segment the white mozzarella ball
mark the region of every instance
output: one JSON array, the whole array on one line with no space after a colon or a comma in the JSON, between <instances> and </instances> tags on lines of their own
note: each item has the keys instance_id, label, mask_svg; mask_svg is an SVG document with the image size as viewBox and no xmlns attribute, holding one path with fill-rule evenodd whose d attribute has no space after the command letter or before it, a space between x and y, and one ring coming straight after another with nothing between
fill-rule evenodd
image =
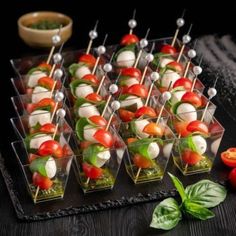
<instances>
[{"instance_id":1,"label":"white mozzarella ball","mask_svg":"<svg viewBox=\"0 0 236 236\"><path fill-rule=\"evenodd\" d=\"M38 84L38 80L43 77L45 77L48 75L44 72L40 71L35 71L30 75L29 76L27 86L32 88L36 86Z\"/></svg>"},{"instance_id":2,"label":"white mozzarella ball","mask_svg":"<svg viewBox=\"0 0 236 236\"><path fill-rule=\"evenodd\" d=\"M182 96L187 92L185 91L175 91L177 92L173 92L172 95L171 101L172 105L176 104L177 102L181 101Z\"/></svg>"},{"instance_id":3,"label":"white mozzarella ball","mask_svg":"<svg viewBox=\"0 0 236 236\"><path fill-rule=\"evenodd\" d=\"M93 87L90 85L82 83L83 84L80 84L76 87L75 92L76 97L80 97L84 98L88 95L94 92Z\"/></svg>"},{"instance_id":4,"label":"white mozzarella ball","mask_svg":"<svg viewBox=\"0 0 236 236\"><path fill-rule=\"evenodd\" d=\"M192 137L192 140L195 145L196 148L198 153L201 155L205 153L207 148L207 143L205 139L200 135L196 135Z\"/></svg>"},{"instance_id":5,"label":"white mozzarella ball","mask_svg":"<svg viewBox=\"0 0 236 236\"><path fill-rule=\"evenodd\" d=\"M104 150L106 151L99 152L97 155L97 157L96 166L100 168L101 167L110 159L111 155L109 150Z\"/></svg>"},{"instance_id":6,"label":"white mozzarella ball","mask_svg":"<svg viewBox=\"0 0 236 236\"><path fill-rule=\"evenodd\" d=\"M164 157L169 158L172 150L173 144L174 143L170 143L166 144L163 148L163 153Z\"/></svg>"},{"instance_id":7,"label":"white mozzarella ball","mask_svg":"<svg viewBox=\"0 0 236 236\"><path fill-rule=\"evenodd\" d=\"M170 70L166 70L166 71L162 77L161 80L161 84L163 87L167 87L168 88L170 83L172 82L172 84L171 88L175 82L181 77L177 72Z\"/></svg>"},{"instance_id":8,"label":"white mozzarella ball","mask_svg":"<svg viewBox=\"0 0 236 236\"><path fill-rule=\"evenodd\" d=\"M45 169L47 177L51 179L52 178L56 175L57 170L56 163L54 159L55 158L50 157L47 161L45 165Z\"/></svg>"},{"instance_id":9,"label":"white mozzarella ball","mask_svg":"<svg viewBox=\"0 0 236 236\"><path fill-rule=\"evenodd\" d=\"M160 67L163 68L168 64L169 64L169 63L174 61L174 59L163 57L161 57L160 60Z\"/></svg>"},{"instance_id":10,"label":"white mozzarella ball","mask_svg":"<svg viewBox=\"0 0 236 236\"><path fill-rule=\"evenodd\" d=\"M125 85L129 87L135 84L139 84L139 80L136 78L132 77L130 78L125 80L124 83Z\"/></svg>"},{"instance_id":11,"label":"white mozzarella ball","mask_svg":"<svg viewBox=\"0 0 236 236\"><path fill-rule=\"evenodd\" d=\"M89 103L85 103L81 105L78 109L78 113L79 117L84 117L88 118L92 116L99 115L100 115L100 114L96 106Z\"/></svg>"},{"instance_id":12,"label":"white mozzarella ball","mask_svg":"<svg viewBox=\"0 0 236 236\"><path fill-rule=\"evenodd\" d=\"M92 74L91 73L90 69L86 66L82 66L78 68L75 73L75 77L78 79L80 79L86 75L88 74Z\"/></svg>"},{"instance_id":13,"label":"white mozzarella ball","mask_svg":"<svg viewBox=\"0 0 236 236\"><path fill-rule=\"evenodd\" d=\"M143 132L144 127L148 124L149 124L149 121L145 119L141 120L139 120L135 121L135 127L137 135L142 138L146 138L149 137L149 134Z\"/></svg>"},{"instance_id":14,"label":"white mozzarella ball","mask_svg":"<svg viewBox=\"0 0 236 236\"><path fill-rule=\"evenodd\" d=\"M47 123L50 123L51 119L51 115L50 112L43 110L36 110L32 112L29 117L29 127L32 127L35 126L38 122L41 126Z\"/></svg>"},{"instance_id":15,"label":"white mozzarella ball","mask_svg":"<svg viewBox=\"0 0 236 236\"><path fill-rule=\"evenodd\" d=\"M135 59L135 53L132 51L127 51L129 50L125 51L124 51L119 54L117 58L117 65L120 67L132 67L134 65Z\"/></svg>"},{"instance_id":16,"label":"white mozzarella ball","mask_svg":"<svg viewBox=\"0 0 236 236\"><path fill-rule=\"evenodd\" d=\"M196 120L197 120L197 114L196 110L194 106L188 103L183 103L179 105L176 112L179 117L183 120L189 122Z\"/></svg>"},{"instance_id":17,"label":"white mozzarella ball","mask_svg":"<svg viewBox=\"0 0 236 236\"><path fill-rule=\"evenodd\" d=\"M132 105L137 104L137 109L138 109L143 106L143 102L142 99L136 96L130 95L132 96L129 96L125 99L122 101L120 101L120 106L123 107L131 106Z\"/></svg>"},{"instance_id":18,"label":"white mozzarella ball","mask_svg":"<svg viewBox=\"0 0 236 236\"><path fill-rule=\"evenodd\" d=\"M29 145L31 149L39 149L40 145L45 142L49 140L53 140L51 136L49 135L42 134L38 134L36 135L30 140L30 144Z\"/></svg>"},{"instance_id":19,"label":"white mozzarella ball","mask_svg":"<svg viewBox=\"0 0 236 236\"><path fill-rule=\"evenodd\" d=\"M159 154L160 153L160 149L157 143L155 142L153 142L149 144L147 151L149 155L149 156L151 159L155 159Z\"/></svg>"},{"instance_id":20,"label":"white mozzarella ball","mask_svg":"<svg viewBox=\"0 0 236 236\"><path fill-rule=\"evenodd\" d=\"M47 89L43 87L39 86L36 86L33 91L32 96L32 103L36 103L45 98L50 98L51 96L51 92Z\"/></svg>"},{"instance_id":21,"label":"white mozzarella ball","mask_svg":"<svg viewBox=\"0 0 236 236\"><path fill-rule=\"evenodd\" d=\"M95 133L100 129L91 125L86 125L84 128L84 139L91 142L97 143L98 141L93 137Z\"/></svg>"}]
</instances>

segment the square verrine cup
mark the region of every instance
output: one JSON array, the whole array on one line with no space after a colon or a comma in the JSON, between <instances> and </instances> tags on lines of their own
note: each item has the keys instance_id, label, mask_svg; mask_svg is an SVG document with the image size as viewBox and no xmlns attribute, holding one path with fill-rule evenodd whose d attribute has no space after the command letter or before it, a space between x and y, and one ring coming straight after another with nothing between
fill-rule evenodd
<instances>
[{"instance_id":1,"label":"square verrine cup","mask_svg":"<svg viewBox=\"0 0 236 236\"><path fill-rule=\"evenodd\" d=\"M177 138L172 151L173 159L176 166L182 173L184 175L188 175L207 172L211 171L214 161L224 133L224 129L217 119L213 115L212 110L205 109L197 111L183 113L171 117L171 121L170 125L173 129L176 134Z\"/></svg>"}]
</instances>

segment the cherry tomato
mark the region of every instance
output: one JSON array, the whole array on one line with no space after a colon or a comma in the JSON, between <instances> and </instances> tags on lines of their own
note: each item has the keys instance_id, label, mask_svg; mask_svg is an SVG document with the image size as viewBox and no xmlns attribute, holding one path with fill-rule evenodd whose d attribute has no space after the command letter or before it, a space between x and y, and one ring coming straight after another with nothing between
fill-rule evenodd
<instances>
[{"instance_id":1,"label":"cherry tomato","mask_svg":"<svg viewBox=\"0 0 236 236\"><path fill-rule=\"evenodd\" d=\"M169 89L166 87L158 87L158 91L159 89L160 93L163 93Z\"/></svg>"},{"instance_id":2,"label":"cherry tomato","mask_svg":"<svg viewBox=\"0 0 236 236\"><path fill-rule=\"evenodd\" d=\"M32 180L33 180L33 185L35 185L35 186L40 188L41 189L46 190L50 188L52 188L50 187L54 184L53 183L48 177L45 177L36 172L34 172Z\"/></svg>"},{"instance_id":3,"label":"cherry tomato","mask_svg":"<svg viewBox=\"0 0 236 236\"><path fill-rule=\"evenodd\" d=\"M126 86L122 86L118 89L120 89L120 93L123 94L127 94L128 92L129 87L125 85Z\"/></svg>"},{"instance_id":4,"label":"cherry tomato","mask_svg":"<svg viewBox=\"0 0 236 236\"><path fill-rule=\"evenodd\" d=\"M230 148L225 151L221 153L221 159L224 163L226 165L230 167L236 167L236 148Z\"/></svg>"},{"instance_id":5,"label":"cherry tomato","mask_svg":"<svg viewBox=\"0 0 236 236\"><path fill-rule=\"evenodd\" d=\"M188 131L193 133L194 132L198 132L208 135L209 131L208 133L208 128L206 124L205 123L198 120L196 120L191 122L190 122L187 127L187 129Z\"/></svg>"},{"instance_id":6,"label":"cherry tomato","mask_svg":"<svg viewBox=\"0 0 236 236\"><path fill-rule=\"evenodd\" d=\"M39 64L38 67L45 69L49 71L51 71L52 67L51 65L45 62L43 62Z\"/></svg>"},{"instance_id":7,"label":"cherry tomato","mask_svg":"<svg viewBox=\"0 0 236 236\"><path fill-rule=\"evenodd\" d=\"M95 124L99 126L106 126L107 124L106 118L105 120L104 117L98 115L94 115L94 116L89 117L89 120Z\"/></svg>"},{"instance_id":8,"label":"cherry tomato","mask_svg":"<svg viewBox=\"0 0 236 236\"><path fill-rule=\"evenodd\" d=\"M70 145L64 144L62 148L63 153L63 157L67 157L73 155L73 153L70 147L68 146Z\"/></svg>"},{"instance_id":9,"label":"cherry tomato","mask_svg":"<svg viewBox=\"0 0 236 236\"><path fill-rule=\"evenodd\" d=\"M94 84L97 85L99 84L99 80L98 80L96 75L91 74L87 74L81 78L84 80L85 80L89 81Z\"/></svg>"},{"instance_id":10,"label":"cherry tomato","mask_svg":"<svg viewBox=\"0 0 236 236\"><path fill-rule=\"evenodd\" d=\"M183 87L185 90L190 91L192 87L192 83L191 80L187 79L189 78L184 78L184 77L179 79L173 84L173 88L179 87Z\"/></svg>"},{"instance_id":11,"label":"cherry tomato","mask_svg":"<svg viewBox=\"0 0 236 236\"><path fill-rule=\"evenodd\" d=\"M177 51L176 50L173 46L166 44L168 45L163 45L160 51L163 53L168 54L172 54L170 55L176 54Z\"/></svg>"},{"instance_id":12,"label":"cherry tomato","mask_svg":"<svg viewBox=\"0 0 236 236\"><path fill-rule=\"evenodd\" d=\"M125 122L131 121L135 116L135 113L122 108L118 110L119 115L121 120Z\"/></svg>"},{"instance_id":13,"label":"cherry tomato","mask_svg":"<svg viewBox=\"0 0 236 236\"><path fill-rule=\"evenodd\" d=\"M93 55L89 54L83 54L81 57L80 55L79 62L87 64L91 69L92 66L93 68L96 62L96 59Z\"/></svg>"},{"instance_id":14,"label":"cherry tomato","mask_svg":"<svg viewBox=\"0 0 236 236\"><path fill-rule=\"evenodd\" d=\"M133 34L127 34L123 36L120 43L121 45L125 46L139 42L139 40L137 36Z\"/></svg>"},{"instance_id":15,"label":"cherry tomato","mask_svg":"<svg viewBox=\"0 0 236 236\"><path fill-rule=\"evenodd\" d=\"M202 105L202 101L200 96L197 94L193 92L189 92L191 91L187 92L182 96L181 101L190 103L196 107L198 108L199 107Z\"/></svg>"},{"instance_id":16,"label":"cherry tomato","mask_svg":"<svg viewBox=\"0 0 236 236\"><path fill-rule=\"evenodd\" d=\"M135 117L137 118L142 116L144 115L150 117L156 117L157 115L155 111L152 107L146 106L144 106L140 108L135 112Z\"/></svg>"},{"instance_id":17,"label":"cherry tomato","mask_svg":"<svg viewBox=\"0 0 236 236\"><path fill-rule=\"evenodd\" d=\"M53 140L48 140L44 142L40 145L40 146L38 150L38 154L41 156L53 155L51 156L58 158L64 157L63 156L63 150L61 146L57 141Z\"/></svg>"},{"instance_id":18,"label":"cherry tomato","mask_svg":"<svg viewBox=\"0 0 236 236\"><path fill-rule=\"evenodd\" d=\"M138 140L137 138L131 138L133 137L127 139L127 144L129 144Z\"/></svg>"},{"instance_id":19,"label":"cherry tomato","mask_svg":"<svg viewBox=\"0 0 236 236\"><path fill-rule=\"evenodd\" d=\"M194 165L198 163L202 158L202 156L198 154L198 153L188 149L186 149L182 154L181 153L182 157L183 162L189 165Z\"/></svg>"},{"instance_id":20,"label":"cherry tomato","mask_svg":"<svg viewBox=\"0 0 236 236\"><path fill-rule=\"evenodd\" d=\"M222 132L222 128L220 124L217 122L212 122L214 123L210 123L209 126L209 132L212 134L220 132Z\"/></svg>"},{"instance_id":21,"label":"cherry tomato","mask_svg":"<svg viewBox=\"0 0 236 236\"><path fill-rule=\"evenodd\" d=\"M147 168L150 168L152 165L152 161L146 158L139 154L135 154L133 157L133 161L136 166L140 168L145 168L143 169Z\"/></svg>"},{"instance_id":22,"label":"cherry tomato","mask_svg":"<svg viewBox=\"0 0 236 236\"><path fill-rule=\"evenodd\" d=\"M235 168L233 169L232 169L228 177L229 180L232 187L236 189L236 168Z\"/></svg>"},{"instance_id":23,"label":"cherry tomato","mask_svg":"<svg viewBox=\"0 0 236 236\"><path fill-rule=\"evenodd\" d=\"M183 66L179 63L175 61L171 61L173 62L168 63L166 67L168 68L166 69L170 69L175 71L180 74L183 72Z\"/></svg>"},{"instance_id":24,"label":"cherry tomato","mask_svg":"<svg viewBox=\"0 0 236 236\"><path fill-rule=\"evenodd\" d=\"M41 99L38 103L34 104L34 107L35 105L34 110L40 108L46 107L50 107L50 111L53 112L56 105L56 102L51 98L45 98Z\"/></svg>"},{"instance_id":25,"label":"cherry tomato","mask_svg":"<svg viewBox=\"0 0 236 236\"><path fill-rule=\"evenodd\" d=\"M100 130L97 130L95 134L93 136L96 140L104 146L108 148L110 148L113 144L113 139L111 134L109 134L111 133L103 129L98 129Z\"/></svg>"},{"instance_id":26,"label":"cherry tomato","mask_svg":"<svg viewBox=\"0 0 236 236\"><path fill-rule=\"evenodd\" d=\"M43 87L49 89L47 90L52 90L54 86L54 84L56 81L50 77L43 77L38 80L38 85L42 86Z\"/></svg>"},{"instance_id":27,"label":"cherry tomato","mask_svg":"<svg viewBox=\"0 0 236 236\"><path fill-rule=\"evenodd\" d=\"M38 155L31 153L30 153L28 157L29 163L30 163L35 160L35 159L39 157Z\"/></svg>"},{"instance_id":28,"label":"cherry tomato","mask_svg":"<svg viewBox=\"0 0 236 236\"><path fill-rule=\"evenodd\" d=\"M174 129L175 129L177 133L181 135L181 137L185 137L189 135L190 134L192 134L187 130L188 122L184 121L175 121L174 124Z\"/></svg>"},{"instance_id":29,"label":"cherry tomato","mask_svg":"<svg viewBox=\"0 0 236 236\"><path fill-rule=\"evenodd\" d=\"M136 78L140 80L142 76L142 74L140 70L137 68L131 67L129 68L125 68L121 69L121 76L127 76Z\"/></svg>"},{"instance_id":30,"label":"cherry tomato","mask_svg":"<svg viewBox=\"0 0 236 236\"><path fill-rule=\"evenodd\" d=\"M138 96L142 98L146 98L148 94L148 90L147 89L144 85L139 84L135 84L131 86L128 89L127 93L130 94Z\"/></svg>"},{"instance_id":31,"label":"cherry tomato","mask_svg":"<svg viewBox=\"0 0 236 236\"><path fill-rule=\"evenodd\" d=\"M47 124L42 125L39 130L40 132L47 133L54 133L56 129L56 126L54 124L50 123L45 123Z\"/></svg>"},{"instance_id":32,"label":"cherry tomato","mask_svg":"<svg viewBox=\"0 0 236 236\"><path fill-rule=\"evenodd\" d=\"M96 93L91 93L89 94L85 97L86 99L91 101L98 102L102 101L103 98L98 94Z\"/></svg>"},{"instance_id":33,"label":"cherry tomato","mask_svg":"<svg viewBox=\"0 0 236 236\"><path fill-rule=\"evenodd\" d=\"M143 130L143 132L147 133L148 134L160 137L164 136L163 135L163 129L157 124L153 122L151 122L145 126Z\"/></svg>"},{"instance_id":34,"label":"cherry tomato","mask_svg":"<svg viewBox=\"0 0 236 236\"><path fill-rule=\"evenodd\" d=\"M91 179L96 179L102 176L103 172L103 170L102 169L91 165L85 162L82 165L83 170L86 176Z\"/></svg>"}]
</instances>

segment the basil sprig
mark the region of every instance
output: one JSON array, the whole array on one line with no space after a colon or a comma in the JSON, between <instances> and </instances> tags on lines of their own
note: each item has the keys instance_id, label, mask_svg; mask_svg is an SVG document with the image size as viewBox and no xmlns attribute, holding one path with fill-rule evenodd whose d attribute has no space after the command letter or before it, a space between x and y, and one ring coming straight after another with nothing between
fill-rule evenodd
<instances>
[{"instance_id":1,"label":"basil sprig","mask_svg":"<svg viewBox=\"0 0 236 236\"><path fill-rule=\"evenodd\" d=\"M169 173L171 179L180 195L182 202L180 205L172 198L168 198L161 202L154 210L150 227L156 228L158 229L169 230L175 227L182 218L182 214L196 218L201 220L205 220L215 217L214 213L207 208L215 207L225 200L227 193L226 189L222 186L209 180L202 180L192 185L187 186L184 190L183 185L179 179L173 175Z\"/></svg>"}]
</instances>

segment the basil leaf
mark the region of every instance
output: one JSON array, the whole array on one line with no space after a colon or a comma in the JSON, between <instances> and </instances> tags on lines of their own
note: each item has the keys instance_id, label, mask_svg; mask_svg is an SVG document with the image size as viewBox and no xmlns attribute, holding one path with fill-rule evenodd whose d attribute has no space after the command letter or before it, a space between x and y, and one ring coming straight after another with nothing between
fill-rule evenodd
<instances>
[{"instance_id":1,"label":"basil leaf","mask_svg":"<svg viewBox=\"0 0 236 236\"><path fill-rule=\"evenodd\" d=\"M171 198L166 198L168 199L163 200L154 210L152 217L152 221L150 225L150 227L159 229L168 230L169 230L175 227L182 218L182 215L180 210L178 204L175 199Z\"/></svg>"},{"instance_id":2,"label":"basil leaf","mask_svg":"<svg viewBox=\"0 0 236 236\"><path fill-rule=\"evenodd\" d=\"M206 208L191 201L187 199L184 203L183 206L183 211L188 214L189 214L194 217L201 220L206 220L214 217L216 215L213 212Z\"/></svg>"},{"instance_id":3,"label":"basil leaf","mask_svg":"<svg viewBox=\"0 0 236 236\"><path fill-rule=\"evenodd\" d=\"M169 176L170 176L172 181L175 186L181 197L183 203L185 201L186 197L185 191L183 185L179 179L170 173L168 171Z\"/></svg>"},{"instance_id":4,"label":"basil leaf","mask_svg":"<svg viewBox=\"0 0 236 236\"><path fill-rule=\"evenodd\" d=\"M101 152L105 150L105 147L97 144L91 144L90 146L83 151L83 160L88 163L97 167L98 167L97 164L97 155L100 151Z\"/></svg>"},{"instance_id":5,"label":"basil leaf","mask_svg":"<svg viewBox=\"0 0 236 236\"><path fill-rule=\"evenodd\" d=\"M194 184L187 187L186 186L185 192L187 196L188 199L192 202L204 207L209 208L217 206L219 204L225 200L227 193L226 189L222 186L209 180L202 180Z\"/></svg>"},{"instance_id":6,"label":"basil leaf","mask_svg":"<svg viewBox=\"0 0 236 236\"><path fill-rule=\"evenodd\" d=\"M39 67L34 67L30 69L27 74L30 75L34 73L35 71L39 71L47 73L49 72L47 68Z\"/></svg>"},{"instance_id":7,"label":"basil leaf","mask_svg":"<svg viewBox=\"0 0 236 236\"><path fill-rule=\"evenodd\" d=\"M192 139L192 135L189 136L181 139L179 147L181 153L183 152L187 149L189 149L195 152L197 152L197 149Z\"/></svg>"},{"instance_id":8,"label":"basil leaf","mask_svg":"<svg viewBox=\"0 0 236 236\"><path fill-rule=\"evenodd\" d=\"M84 140L84 127L90 123L88 122L87 118L83 117L79 119L76 123L76 125L75 130L76 128L76 134L79 139L80 140Z\"/></svg>"},{"instance_id":9,"label":"basil leaf","mask_svg":"<svg viewBox=\"0 0 236 236\"><path fill-rule=\"evenodd\" d=\"M158 67L160 63L160 59L163 57L164 58L171 58L170 54L165 54L167 53L158 52L160 53L155 53L154 56L154 60L152 62L153 65L157 67L157 65Z\"/></svg>"}]
</instances>

